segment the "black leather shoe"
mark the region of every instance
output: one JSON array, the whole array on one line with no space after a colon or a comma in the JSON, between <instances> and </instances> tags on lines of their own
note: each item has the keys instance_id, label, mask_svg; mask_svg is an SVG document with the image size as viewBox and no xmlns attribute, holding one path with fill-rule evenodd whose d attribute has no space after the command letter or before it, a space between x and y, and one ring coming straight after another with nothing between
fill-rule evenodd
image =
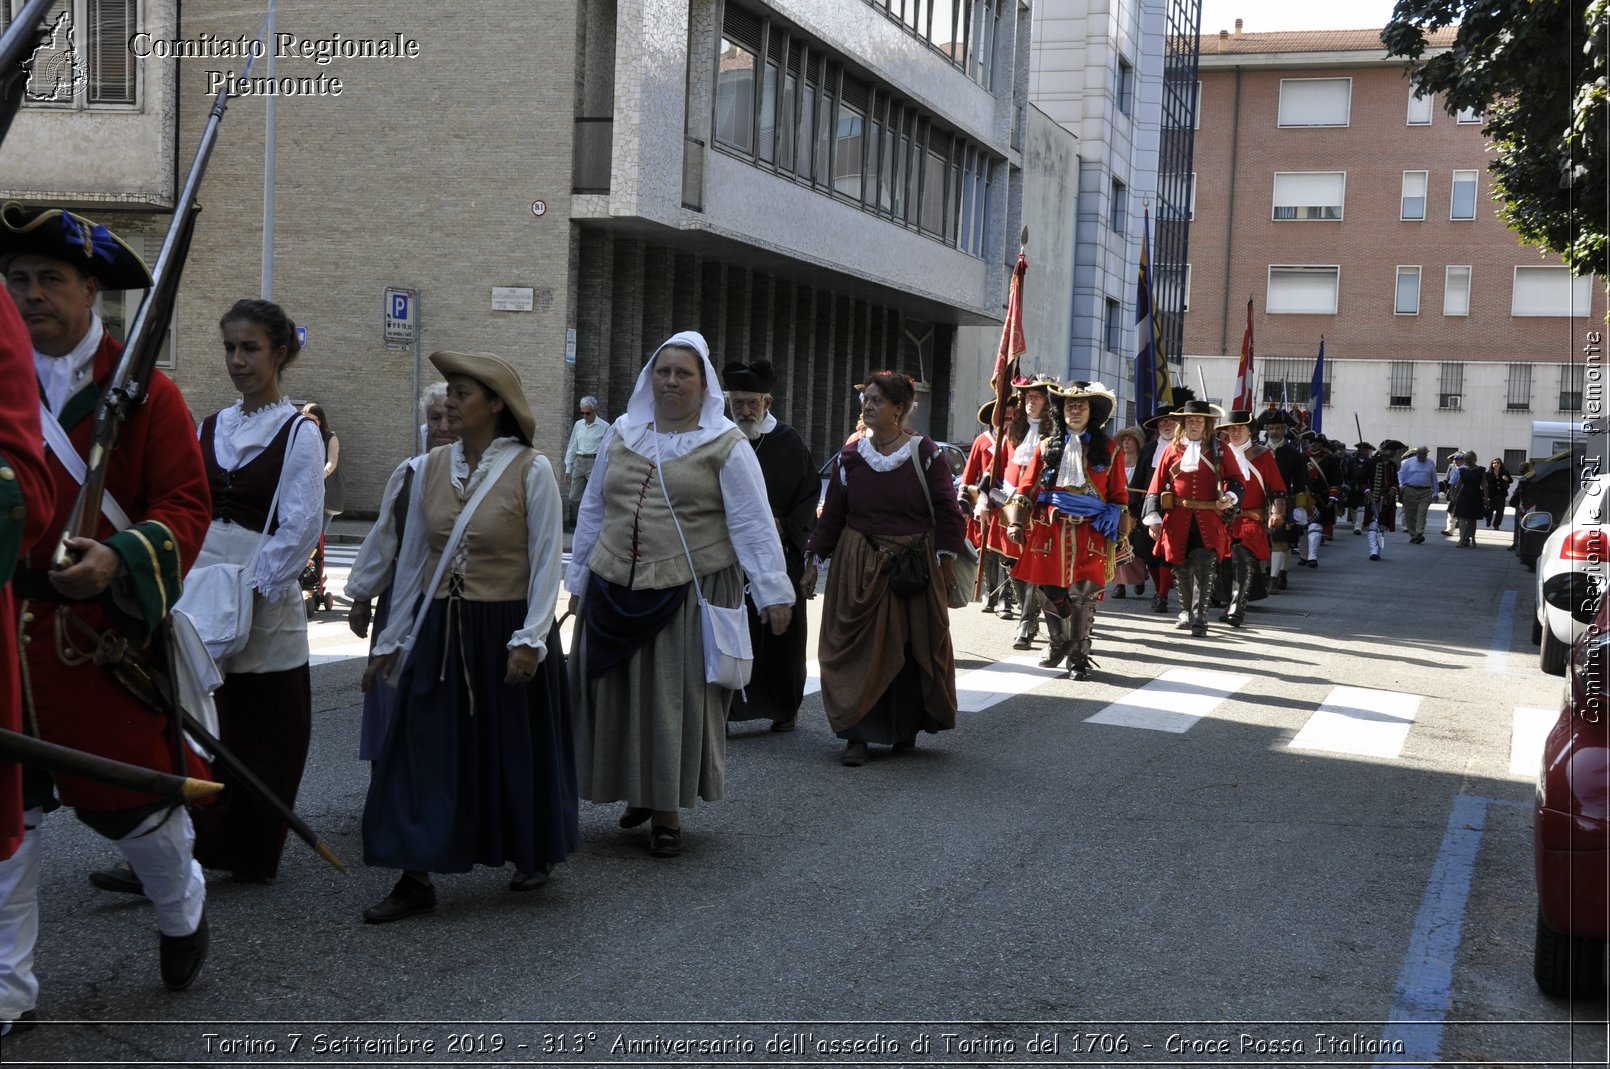
<instances>
[{"instance_id":1,"label":"black leather shoe","mask_svg":"<svg viewBox=\"0 0 1610 1069\"><path fill-rule=\"evenodd\" d=\"M114 892L144 896L143 884L126 861L108 868L92 872L89 876L89 882L98 889Z\"/></svg>"},{"instance_id":2,"label":"black leather shoe","mask_svg":"<svg viewBox=\"0 0 1610 1069\"><path fill-rule=\"evenodd\" d=\"M510 891L517 892L523 892L535 890L545 885L549 880L552 868L551 864L546 863L531 872L516 871L510 881L508 886Z\"/></svg>"},{"instance_id":3,"label":"black leather shoe","mask_svg":"<svg viewBox=\"0 0 1610 1069\"><path fill-rule=\"evenodd\" d=\"M847 744L841 758L841 764L850 767L859 767L866 764L868 756L867 744L863 742L852 741Z\"/></svg>"},{"instance_id":4,"label":"black leather shoe","mask_svg":"<svg viewBox=\"0 0 1610 1069\"><path fill-rule=\"evenodd\" d=\"M1013 642L1012 647L1015 650L1028 650L1032 649L1032 639L1019 637Z\"/></svg>"},{"instance_id":5,"label":"black leather shoe","mask_svg":"<svg viewBox=\"0 0 1610 1069\"><path fill-rule=\"evenodd\" d=\"M422 883L405 875L400 878L390 894L379 902L363 911L364 921L371 923L386 923L396 921L409 916L434 910L437 900L434 885Z\"/></svg>"},{"instance_id":6,"label":"black leather shoe","mask_svg":"<svg viewBox=\"0 0 1610 1069\"><path fill-rule=\"evenodd\" d=\"M38 1022L37 1010L31 1009L25 1011L9 1024L9 1028L4 1034L8 1037L13 1037L35 1028Z\"/></svg>"},{"instance_id":7,"label":"black leather shoe","mask_svg":"<svg viewBox=\"0 0 1610 1069\"><path fill-rule=\"evenodd\" d=\"M774 720L771 725L770 731L778 733L783 733L790 732L796 729L797 725L797 714L783 719Z\"/></svg>"},{"instance_id":8,"label":"black leather shoe","mask_svg":"<svg viewBox=\"0 0 1610 1069\"><path fill-rule=\"evenodd\" d=\"M209 926L204 911L196 932L183 936L160 935L160 970L163 983L170 991L184 991L191 985L198 974L207 956L210 940Z\"/></svg>"},{"instance_id":9,"label":"black leather shoe","mask_svg":"<svg viewBox=\"0 0 1610 1069\"><path fill-rule=\"evenodd\" d=\"M912 738L894 743L891 748L891 752L897 754L901 754L913 752L916 748L916 739Z\"/></svg>"},{"instance_id":10,"label":"black leather shoe","mask_svg":"<svg viewBox=\"0 0 1610 1069\"><path fill-rule=\"evenodd\" d=\"M654 826L651 828L650 849L651 856L659 858L669 858L678 856L683 850L683 841L680 827Z\"/></svg>"}]
</instances>

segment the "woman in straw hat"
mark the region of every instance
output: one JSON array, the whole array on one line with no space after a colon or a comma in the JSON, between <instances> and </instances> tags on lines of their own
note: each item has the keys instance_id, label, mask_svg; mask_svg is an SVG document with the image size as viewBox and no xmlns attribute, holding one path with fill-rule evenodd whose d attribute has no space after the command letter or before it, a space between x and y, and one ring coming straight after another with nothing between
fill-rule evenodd
<instances>
[{"instance_id":1,"label":"woman in straw hat","mask_svg":"<svg viewBox=\"0 0 1610 1069\"><path fill-rule=\"evenodd\" d=\"M1142 510L1142 518L1157 544L1159 553L1174 567L1181 594L1182 612L1179 628L1189 627L1195 636L1207 634L1206 616L1217 560L1227 552L1227 535L1221 512L1237 503L1236 495L1227 493L1224 478L1225 459L1214 434L1214 423L1225 415L1219 407L1203 400L1192 400L1177 407L1173 414L1179 421L1173 440L1161 451Z\"/></svg>"},{"instance_id":2,"label":"woman in straw hat","mask_svg":"<svg viewBox=\"0 0 1610 1069\"><path fill-rule=\"evenodd\" d=\"M606 431L578 516L566 586L580 619L570 668L578 721L578 759L582 796L596 803L626 802L619 824L626 829L650 823L649 853L671 858L683 850L680 810L724 796L725 730L733 691L706 681L699 595L712 606L731 608L744 604L744 580L761 617L775 637L787 632L795 597L756 454L736 425L723 414L724 397L703 336L691 331L676 334L659 347L641 371L625 412Z\"/></svg>"},{"instance_id":3,"label":"woman in straw hat","mask_svg":"<svg viewBox=\"0 0 1610 1069\"><path fill-rule=\"evenodd\" d=\"M1115 407L1115 396L1099 382L1075 381L1052 391L1056 430L1043 441L1025 470L1007 508L1008 536L1024 546L1016 574L1036 584L1047 609L1048 645L1040 666L1056 668L1066 659L1070 678L1089 679L1092 626L1108 578L1110 547L1127 536L1133 521L1127 510L1128 492L1124 463L1104 429Z\"/></svg>"},{"instance_id":4,"label":"woman in straw hat","mask_svg":"<svg viewBox=\"0 0 1610 1069\"><path fill-rule=\"evenodd\" d=\"M366 692L384 675L396 677L396 710L373 767L363 820L365 863L404 870L391 894L364 911L365 921L380 924L434 909L437 897L429 874L467 872L477 865L515 868L508 888L519 893L539 887L578 843L576 778L564 657L554 613L560 586L562 503L551 465L531 444L536 424L516 371L503 358L487 353L436 352L429 359L447 379L447 423L459 440L431 451L413 483L392 595L392 615L376 642L363 683Z\"/></svg>"},{"instance_id":5,"label":"woman in straw hat","mask_svg":"<svg viewBox=\"0 0 1610 1069\"><path fill-rule=\"evenodd\" d=\"M220 563L246 564L252 575L252 627L245 648L218 663L225 682L216 695L220 739L289 807L295 802L311 739L311 692L307 627L298 580L319 539L323 516L324 449L316 425L302 416L283 393L280 378L300 353L295 325L277 304L243 298L220 320L226 368L241 400L204 420L198 433L211 492L212 520L196 566ZM205 867L231 870L238 881L261 882L276 876L288 829L282 817L237 787L196 812L195 858ZM220 779L230 786L231 774L220 767Z\"/></svg>"},{"instance_id":6,"label":"woman in straw hat","mask_svg":"<svg viewBox=\"0 0 1610 1069\"><path fill-rule=\"evenodd\" d=\"M950 470L935 442L923 435L907 433L903 425L915 398L910 377L887 369L871 375L863 388L863 418L868 433L842 448L831 468L823 513L807 549L812 554L801 587L814 592L819 562L830 559L819 647L823 699L830 725L846 745L840 761L851 768L866 764L869 744L888 745L898 754L914 749L919 731L934 733L954 727L958 710L946 594L957 583L953 558L963 551L965 522L955 497ZM896 572L912 583L903 594L897 589Z\"/></svg>"}]
</instances>

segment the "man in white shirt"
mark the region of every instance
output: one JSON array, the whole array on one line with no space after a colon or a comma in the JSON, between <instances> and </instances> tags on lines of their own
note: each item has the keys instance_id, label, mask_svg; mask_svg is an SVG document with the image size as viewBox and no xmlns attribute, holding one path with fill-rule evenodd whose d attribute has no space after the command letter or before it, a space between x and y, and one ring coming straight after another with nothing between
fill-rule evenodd
<instances>
[{"instance_id":1,"label":"man in white shirt","mask_svg":"<svg viewBox=\"0 0 1610 1069\"><path fill-rule=\"evenodd\" d=\"M1436 490L1437 476L1435 462L1429 458L1429 447L1421 444L1415 451L1404 458L1399 468L1399 481L1404 511L1405 524L1411 545L1425 542L1425 523L1428 507Z\"/></svg>"},{"instance_id":2,"label":"man in white shirt","mask_svg":"<svg viewBox=\"0 0 1610 1069\"><path fill-rule=\"evenodd\" d=\"M583 396L578 406L582 418L575 422L565 451L563 480L567 491L567 523L574 523L575 510L580 504L595 462L598 451L609 421L597 419L598 400L592 396Z\"/></svg>"}]
</instances>

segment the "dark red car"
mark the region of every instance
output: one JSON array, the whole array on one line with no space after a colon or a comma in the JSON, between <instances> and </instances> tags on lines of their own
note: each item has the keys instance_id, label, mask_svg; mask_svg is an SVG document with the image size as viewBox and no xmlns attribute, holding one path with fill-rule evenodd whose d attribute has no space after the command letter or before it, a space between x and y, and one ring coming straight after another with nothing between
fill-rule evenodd
<instances>
[{"instance_id":1,"label":"dark red car","mask_svg":"<svg viewBox=\"0 0 1610 1069\"><path fill-rule=\"evenodd\" d=\"M1570 652L1565 697L1560 717L1547 736L1537 789L1534 829L1534 851L1539 904L1534 960L1534 976L1541 990L1550 995L1583 995L1598 992L1604 981L1606 939L1610 932L1610 727L1610 598L1582 573L1558 576L1544 587L1544 599L1553 607L1566 609L1589 626Z\"/></svg>"}]
</instances>

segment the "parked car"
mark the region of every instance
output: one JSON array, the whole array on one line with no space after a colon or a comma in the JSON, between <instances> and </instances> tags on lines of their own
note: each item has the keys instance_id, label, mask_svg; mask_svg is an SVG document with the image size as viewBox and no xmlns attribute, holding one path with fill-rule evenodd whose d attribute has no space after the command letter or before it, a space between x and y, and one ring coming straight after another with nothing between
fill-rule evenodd
<instances>
[{"instance_id":1,"label":"parked car","mask_svg":"<svg viewBox=\"0 0 1610 1069\"><path fill-rule=\"evenodd\" d=\"M1540 989L1550 995L1589 995L1601 989L1604 976L1606 938L1610 931L1610 774L1610 687L1610 598L1584 601L1585 578L1579 573L1563 573L1549 588L1553 606L1571 614L1586 628L1570 652L1570 665L1560 717L1546 738L1534 812L1534 854L1538 904L1534 953L1534 977Z\"/></svg>"},{"instance_id":2,"label":"parked car","mask_svg":"<svg viewBox=\"0 0 1610 1069\"><path fill-rule=\"evenodd\" d=\"M1538 558L1536 612L1532 638L1541 645L1540 661L1543 672L1563 676L1569 651L1586 629L1587 621L1578 620L1568 607L1556 607L1546 595L1549 585L1563 575L1580 576L1582 581L1564 580L1564 584L1573 584L1580 598L1596 597L1595 592L1604 589L1607 577L1606 561L1610 556L1610 478L1610 474L1601 474L1584 480L1569 508L1567 521L1556 523L1543 544ZM1546 513L1533 512L1523 519L1523 529L1540 525Z\"/></svg>"}]
</instances>

